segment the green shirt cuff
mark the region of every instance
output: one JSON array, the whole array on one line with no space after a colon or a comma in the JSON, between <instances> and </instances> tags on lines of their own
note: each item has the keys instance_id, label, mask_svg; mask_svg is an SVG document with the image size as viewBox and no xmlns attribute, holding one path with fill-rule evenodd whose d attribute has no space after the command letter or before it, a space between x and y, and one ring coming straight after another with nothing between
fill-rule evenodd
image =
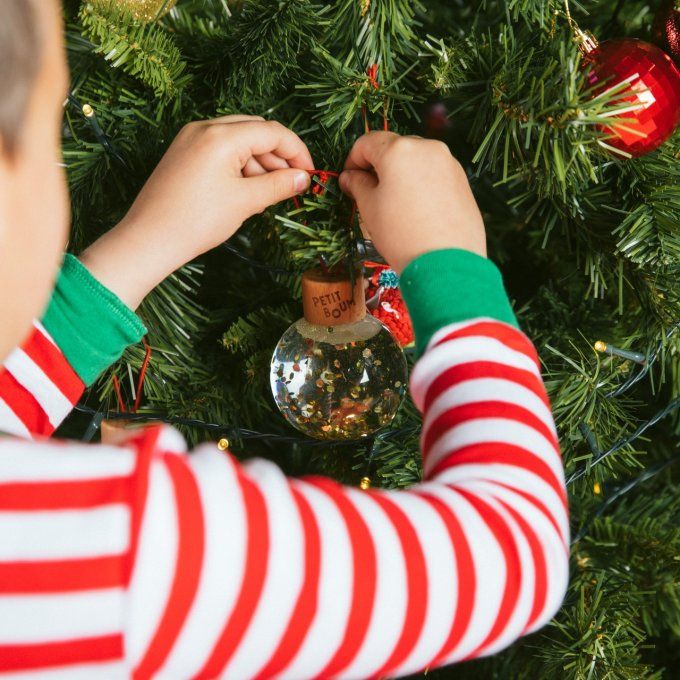
<instances>
[{"instance_id":1,"label":"green shirt cuff","mask_svg":"<svg viewBox=\"0 0 680 680\"><path fill-rule=\"evenodd\" d=\"M427 252L411 261L403 271L400 280L400 287L412 320L415 335L417 355L421 355L435 332L449 324L479 317L489 317L519 327L504 287L501 274L496 265L487 259L469 251L458 249L444 249Z\"/></svg>"},{"instance_id":2,"label":"green shirt cuff","mask_svg":"<svg viewBox=\"0 0 680 680\"><path fill-rule=\"evenodd\" d=\"M86 385L91 385L99 374L120 358L126 347L140 341L147 331L140 319L117 296L95 279L81 262L72 255L66 255L55 289L42 322L45 327L75 371Z\"/></svg>"}]
</instances>

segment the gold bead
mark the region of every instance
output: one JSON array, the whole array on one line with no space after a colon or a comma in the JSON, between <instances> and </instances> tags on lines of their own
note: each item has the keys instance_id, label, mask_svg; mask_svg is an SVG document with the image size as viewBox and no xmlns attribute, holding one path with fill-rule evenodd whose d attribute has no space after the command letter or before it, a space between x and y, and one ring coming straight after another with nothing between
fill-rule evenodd
<instances>
[{"instance_id":1,"label":"gold bead","mask_svg":"<svg viewBox=\"0 0 680 680\"><path fill-rule=\"evenodd\" d=\"M94 111L93 107L89 104L84 104L82 107L82 112L85 117L90 118L94 115Z\"/></svg>"},{"instance_id":2,"label":"gold bead","mask_svg":"<svg viewBox=\"0 0 680 680\"><path fill-rule=\"evenodd\" d=\"M368 490L371 486L371 481L369 477L365 476L360 480L360 484L359 485L361 490Z\"/></svg>"},{"instance_id":3,"label":"gold bead","mask_svg":"<svg viewBox=\"0 0 680 680\"><path fill-rule=\"evenodd\" d=\"M599 352L605 352L607 347L606 343L600 340L598 340L594 345L594 349Z\"/></svg>"},{"instance_id":4,"label":"gold bead","mask_svg":"<svg viewBox=\"0 0 680 680\"><path fill-rule=\"evenodd\" d=\"M226 438L222 438L218 441L217 446L217 448L221 451L225 451L229 448L230 444L229 440Z\"/></svg>"},{"instance_id":5,"label":"gold bead","mask_svg":"<svg viewBox=\"0 0 680 680\"><path fill-rule=\"evenodd\" d=\"M596 482L593 487L593 490L594 494L598 495L601 494L601 488L600 484Z\"/></svg>"}]
</instances>

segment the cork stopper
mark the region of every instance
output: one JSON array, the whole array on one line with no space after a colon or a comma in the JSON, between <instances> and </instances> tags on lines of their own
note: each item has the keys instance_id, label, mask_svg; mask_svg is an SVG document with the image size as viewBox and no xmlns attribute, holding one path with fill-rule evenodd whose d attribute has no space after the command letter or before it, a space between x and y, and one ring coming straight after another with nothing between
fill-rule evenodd
<instances>
[{"instance_id":1,"label":"cork stopper","mask_svg":"<svg viewBox=\"0 0 680 680\"><path fill-rule=\"evenodd\" d=\"M351 323L362 319L366 314L363 274L359 271L355 271L353 284L347 271L324 272L319 268L314 268L304 273L302 279L302 292L304 316L309 323L321 326L334 326Z\"/></svg>"},{"instance_id":2,"label":"cork stopper","mask_svg":"<svg viewBox=\"0 0 680 680\"><path fill-rule=\"evenodd\" d=\"M126 439L130 438L131 434L129 429L130 421L126 420L103 420L100 425L101 437L101 443L108 445L119 445L125 442Z\"/></svg>"}]
</instances>

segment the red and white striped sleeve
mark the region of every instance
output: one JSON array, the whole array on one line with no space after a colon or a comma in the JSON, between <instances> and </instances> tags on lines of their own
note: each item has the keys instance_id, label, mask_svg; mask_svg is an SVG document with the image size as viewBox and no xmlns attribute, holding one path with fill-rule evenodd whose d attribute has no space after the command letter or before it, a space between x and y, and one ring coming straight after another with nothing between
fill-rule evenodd
<instances>
[{"instance_id":1,"label":"red and white striped sleeve","mask_svg":"<svg viewBox=\"0 0 680 680\"><path fill-rule=\"evenodd\" d=\"M86 386L40 321L35 321L26 341L9 355L0 367L0 432L26 438L51 435L72 409Z\"/></svg>"},{"instance_id":2,"label":"red and white striped sleeve","mask_svg":"<svg viewBox=\"0 0 680 680\"><path fill-rule=\"evenodd\" d=\"M86 387L92 385L98 376L121 356L126 347L139 341L147 331L141 320L110 291L97 281L74 256L66 255L52 295L41 321L34 321L26 340L7 357L0 366L0 432L24 438L49 436L70 412Z\"/></svg>"},{"instance_id":3,"label":"red and white striped sleeve","mask_svg":"<svg viewBox=\"0 0 680 680\"><path fill-rule=\"evenodd\" d=\"M423 415L424 482L405 491L358 490L321 478L289 479L271 462L256 460L243 464L207 445L185 456L180 436L168 427L149 430L123 449L93 448L0 441L0 646L0 668L39 677L39 672L59 669L69 677L101 677L350 678L397 676L495 652L546 623L559 607L568 581L568 518L563 474L557 438L534 347L518 329L490 318L450 324L435 333L413 371L409 388Z\"/></svg>"}]
</instances>

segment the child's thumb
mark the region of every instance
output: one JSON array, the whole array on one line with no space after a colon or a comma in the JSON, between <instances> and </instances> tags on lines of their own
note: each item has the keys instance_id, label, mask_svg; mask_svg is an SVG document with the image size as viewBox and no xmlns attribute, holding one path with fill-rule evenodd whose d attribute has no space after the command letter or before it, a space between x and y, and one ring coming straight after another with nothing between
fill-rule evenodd
<instances>
[{"instance_id":1,"label":"child's thumb","mask_svg":"<svg viewBox=\"0 0 680 680\"><path fill-rule=\"evenodd\" d=\"M361 170L344 170L339 177L339 182L341 189L359 204L362 204L365 198L368 198L368 194L377 186L378 182L377 177L372 173Z\"/></svg>"},{"instance_id":2,"label":"child's thumb","mask_svg":"<svg viewBox=\"0 0 680 680\"><path fill-rule=\"evenodd\" d=\"M305 171L291 168L271 171L261 175L250 177L245 181L252 198L253 212L258 212L270 206L304 192L309 186L311 180L309 174Z\"/></svg>"}]
</instances>

